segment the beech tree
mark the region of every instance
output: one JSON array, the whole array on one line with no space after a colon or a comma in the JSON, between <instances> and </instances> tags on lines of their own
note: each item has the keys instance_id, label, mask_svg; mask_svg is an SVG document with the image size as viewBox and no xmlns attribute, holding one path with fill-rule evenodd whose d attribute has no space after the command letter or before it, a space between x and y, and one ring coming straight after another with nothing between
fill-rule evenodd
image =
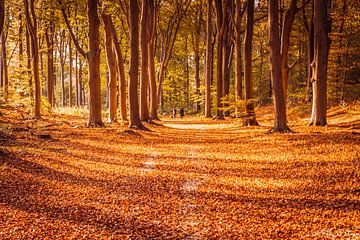
<instances>
[{"instance_id":1,"label":"beech tree","mask_svg":"<svg viewBox=\"0 0 360 240\"><path fill-rule=\"evenodd\" d=\"M275 116L274 125L272 132L289 132L290 130L287 125L286 110L286 104L283 87L281 75L281 60L280 49L279 24L278 26L279 18L279 9L278 0L269 0L269 15L268 19L269 19L270 53L271 80L272 81L274 101L274 112Z\"/></svg>"},{"instance_id":2,"label":"beech tree","mask_svg":"<svg viewBox=\"0 0 360 240\"><path fill-rule=\"evenodd\" d=\"M34 82L35 86L34 99L34 118L41 118L41 91L40 87L39 64L39 55L37 31L37 17L35 11L35 0L24 0L24 5L27 27L30 36L31 44L31 48L32 62Z\"/></svg>"},{"instance_id":3,"label":"beech tree","mask_svg":"<svg viewBox=\"0 0 360 240\"><path fill-rule=\"evenodd\" d=\"M61 0L58 0L61 6L61 11L63 15L66 25L77 49L82 56L86 59L88 63L89 91L89 115L88 126L95 127L101 127L104 125L102 121L101 110L101 90L100 67L100 35L99 33L100 21L98 17L98 0L87 0L88 14L88 41L89 51L87 52L80 46L79 42L74 33L71 26L66 13L65 8Z\"/></svg>"},{"instance_id":4,"label":"beech tree","mask_svg":"<svg viewBox=\"0 0 360 240\"><path fill-rule=\"evenodd\" d=\"M140 34L141 54L141 60L140 93L140 119L143 121L148 121L150 120L148 100L149 80L149 67L148 44L150 37L150 32L148 24L150 17L150 7L149 0L142 0L141 21L141 30Z\"/></svg>"},{"instance_id":5,"label":"beech tree","mask_svg":"<svg viewBox=\"0 0 360 240\"><path fill-rule=\"evenodd\" d=\"M108 100L109 104L109 110L108 123L117 122L117 74L116 61L114 49L111 17L106 13L106 9L103 4L102 20L103 18L105 33L105 47L107 60L107 64L109 75L109 82L108 84L109 96Z\"/></svg>"},{"instance_id":6,"label":"beech tree","mask_svg":"<svg viewBox=\"0 0 360 240\"><path fill-rule=\"evenodd\" d=\"M310 125L323 126L327 125L326 115L327 111L327 69L328 63L329 39L328 35L330 27L330 24L328 20L328 1L324 0L314 1L314 59L311 65L313 73L312 75L313 93L313 98L312 113L310 123Z\"/></svg>"},{"instance_id":7,"label":"beech tree","mask_svg":"<svg viewBox=\"0 0 360 240\"><path fill-rule=\"evenodd\" d=\"M252 55L253 39L254 17L254 6L255 0L247 0L246 19L246 28L244 42L244 70L245 92L245 100L247 100L246 106L246 110L247 116L245 120L244 124L249 126L258 125L255 114L255 108L253 96L253 91L252 68Z\"/></svg>"},{"instance_id":8,"label":"beech tree","mask_svg":"<svg viewBox=\"0 0 360 240\"><path fill-rule=\"evenodd\" d=\"M212 66L212 61L213 56L212 49L212 0L207 0L207 15L206 34L207 32L206 39L206 63L205 78L205 116L206 118L210 118L212 117L211 110L211 92Z\"/></svg>"},{"instance_id":9,"label":"beech tree","mask_svg":"<svg viewBox=\"0 0 360 240\"><path fill-rule=\"evenodd\" d=\"M137 0L129 0L129 16L130 38L130 55L129 78L129 85L128 89L129 95L129 103L130 107L129 116L129 127L144 130L146 129L141 122L139 114L138 92L139 60L139 6Z\"/></svg>"}]
</instances>

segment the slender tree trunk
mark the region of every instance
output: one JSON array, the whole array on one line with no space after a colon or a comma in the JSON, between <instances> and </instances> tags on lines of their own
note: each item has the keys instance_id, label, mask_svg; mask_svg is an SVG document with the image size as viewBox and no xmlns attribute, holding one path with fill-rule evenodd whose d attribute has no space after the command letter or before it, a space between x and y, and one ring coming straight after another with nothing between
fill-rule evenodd
<instances>
[{"instance_id":1,"label":"slender tree trunk","mask_svg":"<svg viewBox=\"0 0 360 240\"><path fill-rule=\"evenodd\" d=\"M128 90L129 94L129 101L130 111L129 126L130 128L145 129L141 122L139 114L138 92L139 58L139 8L137 0L129 0L129 16L130 22L129 20L130 28L130 58L129 81L129 86Z\"/></svg>"},{"instance_id":2,"label":"slender tree trunk","mask_svg":"<svg viewBox=\"0 0 360 240\"><path fill-rule=\"evenodd\" d=\"M80 106L79 101L79 76L78 63L79 57L77 49L75 52L75 99L76 107L78 108Z\"/></svg>"},{"instance_id":3,"label":"slender tree trunk","mask_svg":"<svg viewBox=\"0 0 360 240\"><path fill-rule=\"evenodd\" d=\"M282 81L284 88L284 94L286 100L287 98L287 87L289 71L288 62L288 53L290 45L290 38L292 26L295 18L296 13L301 9L297 7L297 0L291 0L290 6L288 10L286 12L282 26L281 41L281 61L282 77Z\"/></svg>"},{"instance_id":4,"label":"slender tree trunk","mask_svg":"<svg viewBox=\"0 0 360 240\"><path fill-rule=\"evenodd\" d=\"M66 98L65 91L65 44L64 40L65 36L65 31L62 31L60 35L58 36L60 37L59 42L59 58L60 72L60 76L61 94L61 106L64 107L65 107Z\"/></svg>"},{"instance_id":5,"label":"slender tree trunk","mask_svg":"<svg viewBox=\"0 0 360 240\"><path fill-rule=\"evenodd\" d=\"M156 88L157 90L156 83L155 63L155 56L154 46L152 42L153 41L151 41L148 46L149 67L149 71L150 85L150 116L152 120L157 120L159 119L157 111L157 95Z\"/></svg>"},{"instance_id":6,"label":"slender tree trunk","mask_svg":"<svg viewBox=\"0 0 360 240\"><path fill-rule=\"evenodd\" d=\"M3 31L1 35L2 56L1 61L2 59L2 70L4 85L4 91L5 101L9 100L8 99L9 91L9 82L8 71L7 60L7 56L6 35L5 31Z\"/></svg>"},{"instance_id":7,"label":"slender tree trunk","mask_svg":"<svg viewBox=\"0 0 360 240\"><path fill-rule=\"evenodd\" d=\"M148 47L149 69L148 68L149 73L149 77L150 97L150 118L153 120L158 120L157 105L157 90L156 81L155 60L155 38L156 30L157 12L154 0L149 0L149 8L150 16L148 21L149 35Z\"/></svg>"},{"instance_id":8,"label":"slender tree trunk","mask_svg":"<svg viewBox=\"0 0 360 240\"><path fill-rule=\"evenodd\" d=\"M222 108L222 97L223 99L222 93L223 77L222 66L223 58L222 60L223 54L222 52L223 48L223 36L224 32L223 15L223 9L222 2L221 0L217 0L215 2L216 12L216 16L217 38L217 42L216 75L217 81L216 86L217 108L217 114L216 118L222 120L224 119L224 116Z\"/></svg>"},{"instance_id":9,"label":"slender tree trunk","mask_svg":"<svg viewBox=\"0 0 360 240\"><path fill-rule=\"evenodd\" d=\"M40 118L41 116L40 107L41 109L41 89L40 85L39 66L39 52L38 48L37 27L37 17L35 11L35 0L30 0L30 7L28 0L24 0L25 13L26 17L27 27L29 31L31 43L32 60L33 66L33 73L35 86L34 105L34 117L36 118Z\"/></svg>"},{"instance_id":10,"label":"slender tree trunk","mask_svg":"<svg viewBox=\"0 0 360 240\"><path fill-rule=\"evenodd\" d=\"M212 12L212 0L207 0L207 26L206 47L206 56L205 83L205 116L206 118L210 118L212 117L211 110L211 80L212 70L211 72L212 64Z\"/></svg>"},{"instance_id":11,"label":"slender tree trunk","mask_svg":"<svg viewBox=\"0 0 360 240\"><path fill-rule=\"evenodd\" d=\"M123 121L127 121L126 97L126 83L125 72L124 61L122 55L122 53L119 41L117 37L115 28L113 23L111 19L110 18L110 22L112 31L113 43L115 47L116 56L117 58L117 66L119 74L120 79L119 90L120 106L120 110L121 120Z\"/></svg>"},{"instance_id":12,"label":"slender tree trunk","mask_svg":"<svg viewBox=\"0 0 360 240\"><path fill-rule=\"evenodd\" d=\"M69 41L68 45L69 53L69 90L69 106L71 109L72 105L72 100L73 102L72 94L73 90L72 89L73 86L72 82L73 62L72 47L72 43L71 36L69 36Z\"/></svg>"},{"instance_id":13,"label":"slender tree trunk","mask_svg":"<svg viewBox=\"0 0 360 240\"><path fill-rule=\"evenodd\" d=\"M315 34L314 45L315 52L314 56L314 60L312 64L313 74L313 99L312 114L310 122L310 125L323 126L327 125L326 115L327 111L327 69L328 61L329 41L328 37L329 25L327 17L328 17L327 8L328 1L324 0L319 0L314 2L314 30Z\"/></svg>"},{"instance_id":14,"label":"slender tree trunk","mask_svg":"<svg viewBox=\"0 0 360 240\"><path fill-rule=\"evenodd\" d=\"M244 44L245 47L244 52L244 68L245 90L245 98L247 101L246 106L246 110L247 116L245 120L244 125L252 126L259 125L256 119L255 112L253 97L253 92L252 69L252 52L253 38L254 16L254 0L248 0L247 3L246 31L245 35Z\"/></svg>"},{"instance_id":15,"label":"slender tree trunk","mask_svg":"<svg viewBox=\"0 0 360 240\"><path fill-rule=\"evenodd\" d=\"M3 42L2 37L4 34L4 28L5 10L5 0L0 0L0 33L1 41ZM1 56L1 60L0 65L1 63L0 76L0 87L3 88L4 86L4 79L3 68L4 70L3 63L3 59L2 61L3 56ZM7 98L6 89L5 92L5 101ZM3 55L2 53L1 55Z\"/></svg>"},{"instance_id":16,"label":"slender tree trunk","mask_svg":"<svg viewBox=\"0 0 360 240\"><path fill-rule=\"evenodd\" d=\"M51 107L54 107L54 22L50 20L50 24L45 34L47 46L47 95L48 101Z\"/></svg>"},{"instance_id":17,"label":"slender tree trunk","mask_svg":"<svg viewBox=\"0 0 360 240\"><path fill-rule=\"evenodd\" d=\"M148 0L144 0L142 1L141 24L140 40L141 48L141 74L140 79L141 77L140 86L140 119L143 121L149 121L150 119L148 101L148 96L149 78L149 74L148 67L149 69L148 59L149 61L148 55L148 51L149 31L148 27L149 13L149 4Z\"/></svg>"},{"instance_id":18,"label":"slender tree trunk","mask_svg":"<svg viewBox=\"0 0 360 240\"><path fill-rule=\"evenodd\" d=\"M29 93L30 98L32 99L34 98L33 85L33 81L31 67L31 54L30 39L30 35L28 27L26 27L26 44L27 62L27 75L28 79Z\"/></svg>"},{"instance_id":19,"label":"slender tree trunk","mask_svg":"<svg viewBox=\"0 0 360 240\"><path fill-rule=\"evenodd\" d=\"M83 70L82 69L83 63L81 59L79 59L79 74L78 72L79 76L79 104L82 106L86 105L84 103L83 84L83 81L82 76L83 72L82 72Z\"/></svg>"},{"instance_id":20,"label":"slender tree trunk","mask_svg":"<svg viewBox=\"0 0 360 240\"><path fill-rule=\"evenodd\" d=\"M117 120L117 85L116 64L116 60L113 45L112 31L111 22L111 16L108 15L104 13L103 12L102 17L105 27L105 47L106 51L107 61L109 76L108 92L109 98L108 97L109 109L109 114L108 121L109 123L116 122Z\"/></svg>"},{"instance_id":21,"label":"slender tree trunk","mask_svg":"<svg viewBox=\"0 0 360 240\"><path fill-rule=\"evenodd\" d=\"M305 29L307 33L308 38L307 41L307 76L305 97L305 101L309 102L311 99L312 72L311 63L313 62L314 56L314 13L313 9L314 5L314 0L311 0L311 9L312 7L311 15L310 24L308 24L306 16L306 10L304 6L303 11L303 17ZM305 1L306 0L303 0L303 5Z\"/></svg>"},{"instance_id":22,"label":"slender tree trunk","mask_svg":"<svg viewBox=\"0 0 360 240\"><path fill-rule=\"evenodd\" d=\"M286 106L281 75L281 59L280 50L279 25L278 26L279 17L278 0L269 0L269 10L270 44L270 67L272 84L273 88L274 104L275 117L273 129L270 131L279 132L289 132L290 130L287 125L286 112Z\"/></svg>"},{"instance_id":23,"label":"slender tree trunk","mask_svg":"<svg viewBox=\"0 0 360 240\"><path fill-rule=\"evenodd\" d=\"M237 100L239 100L243 98L242 90L243 86L242 81L242 48L241 33L242 11L241 0L237 0L236 3L236 24L235 29L236 27L235 36L235 95Z\"/></svg>"}]
</instances>

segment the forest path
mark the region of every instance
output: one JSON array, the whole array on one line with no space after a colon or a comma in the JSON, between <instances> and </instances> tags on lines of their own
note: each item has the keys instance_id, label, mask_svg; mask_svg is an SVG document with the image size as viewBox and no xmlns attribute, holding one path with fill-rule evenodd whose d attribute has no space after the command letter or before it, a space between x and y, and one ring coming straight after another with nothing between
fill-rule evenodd
<instances>
[{"instance_id":1,"label":"forest path","mask_svg":"<svg viewBox=\"0 0 360 240\"><path fill-rule=\"evenodd\" d=\"M211 120L187 118L183 119L165 119L160 123L164 126L148 125L150 132L127 131L126 127L116 124L103 129L92 129L80 127L84 119L71 117L61 116L54 118L46 118L41 121L20 121L16 115L8 114L2 123L9 130L2 132L0 154L0 239L28 238L71 239L118 239L128 237L132 239L155 238L161 239L172 238L181 239L238 238L359 238L360 200L360 139L358 129L330 128L314 128L307 130L296 128L300 133L282 135L278 134L266 134L268 126L247 128L237 126L233 121L220 122ZM52 139L44 139L42 132L49 134Z\"/></svg>"}]
</instances>

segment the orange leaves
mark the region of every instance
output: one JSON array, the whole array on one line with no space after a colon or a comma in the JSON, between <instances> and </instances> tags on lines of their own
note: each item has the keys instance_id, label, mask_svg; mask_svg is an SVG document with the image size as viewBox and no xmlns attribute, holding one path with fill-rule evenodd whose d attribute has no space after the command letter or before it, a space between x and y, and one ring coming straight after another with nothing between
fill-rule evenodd
<instances>
[{"instance_id":1,"label":"orange leaves","mask_svg":"<svg viewBox=\"0 0 360 240\"><path fill-rule=\"evenodd\" d=\"M177 121L163 121L165 126L148 126L154 131L127 133L125 127L116 125L103 129L89 129L79 127L81 119L76 119L74 125L62 123L64 116L59 116L59 125L51 118L29 124L16 121L16 125L5 125L7 134L11 134L11 141L3 141L0 150L0 238L5 239L29 238L70 239L175 238L205 239L212 238L238 239L289 238L359 238L360 165L358 160L360 148L358 135L339 127L321 128L314 130L302 126L294 127L298 133L282 135L266 134L267 128L239 128L230 121L218 122L188 118ZM27 131L15 131L14 127L24 129L35 129L39 126L51 134L52 140L36 138ZM17 120L10 117L6 120L11 123Z\"/></svg>"}]
</instances>

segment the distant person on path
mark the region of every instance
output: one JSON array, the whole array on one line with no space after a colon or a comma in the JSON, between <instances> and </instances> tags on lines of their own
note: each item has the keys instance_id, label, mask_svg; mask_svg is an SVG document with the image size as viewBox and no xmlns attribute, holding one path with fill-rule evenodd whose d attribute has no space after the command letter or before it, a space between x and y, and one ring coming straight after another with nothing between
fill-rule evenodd
<instances>
[{"instance_id":1,"label":"distant person on path","mask_svg":"<svg viewBox=\"0 0 360 240\"><path fill-rule=\"evenodd\" d=\"M185 113L184 110L184 109L185 108L181 107L179 112L180 116L180 118L183 118Z\"/></svg>"},{"instance_id":2,"label":"distant person on path","mask_svg":"<svg viewBox=\"0 0 360 240\"><path fill-rule=\"evenodd\" d=\"M177 112L175 108L173 110L172 118L176 118L176 116Z\"/></svg>"}]
</instances>

